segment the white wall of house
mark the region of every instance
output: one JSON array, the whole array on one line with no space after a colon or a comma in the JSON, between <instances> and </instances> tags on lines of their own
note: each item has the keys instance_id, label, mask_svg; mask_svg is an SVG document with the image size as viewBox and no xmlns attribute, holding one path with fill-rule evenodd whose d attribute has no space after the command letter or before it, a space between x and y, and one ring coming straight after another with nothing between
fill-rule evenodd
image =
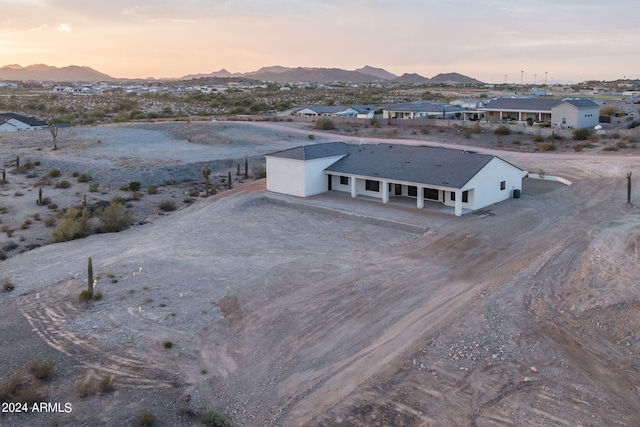
<instances>
[{"instance_id":1,"label":"white wall of house","mask_svg":"<svg viewBox=\"0 0 640 427\"><path fill-rule=\"evenodd\" d=\"M0 127L0 132L9 132L25 130L30 130L43 129L45 126L32 126L28 124L14 118L10 118L10 119L3 123Z\"/></svg>"},{"instance_id":2,"label":"white wall of house","mask_svg":"<svg viewBox=\"0 0 640 427\"><path fill-rule=\"evenodd\" d=\"M585 108L579 109L573 105L566 102L564 102L552 108L552 123L558 123L562 128L570 127L576 129L598 126L599 120L599 107L595 106L592 108Z\"/></svg>"},{"instance_id":3,"label":"white wall of house","mask_svg":"<svg viewBox=\"0 0 640 427\"><path fill-rule=\"evenodd\" d=\"M267 190L302 197L306 197L322 193L328 191L328 179L323 170L344 156L345 155L341 155L305 161L271 156L266 156L267 180Z\"/></svg>"},{"instance_id":4,"label":"white wall of house","mask_svg":"<svg viewBox=\"0 0 640 427\"><path fill-rule=\"evenodd\" d=\"M515 189L522 190L522 181L523 171L508 163L498 158L493 158L490 162L463 187L462 190L474 190L469 195L469 208L476 210L505 200L511 198ZM501 182L504 182L504 189L501 189Z\"/></svg>"}]
</instances>

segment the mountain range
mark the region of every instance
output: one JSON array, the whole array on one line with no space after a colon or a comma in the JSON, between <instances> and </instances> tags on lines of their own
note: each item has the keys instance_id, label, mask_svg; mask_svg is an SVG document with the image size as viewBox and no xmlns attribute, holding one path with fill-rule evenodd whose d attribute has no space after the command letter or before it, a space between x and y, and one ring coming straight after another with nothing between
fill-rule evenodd
<instances>
[{"instance_id":1,"label":"mountain range","mask_svg":"<svg viewBox=\"0 0 640 427\"><path fill-rule=\"evenodd\" d=\"M367 66L352 71L336 68L322 68L270 66L261 68L255 71L244 73L232 73L224 69L206 74L192 74L177 78L162 80L189 80L201 78L242 78L283 83L288 82L309 82L313 83L334 82L365 83L385 82L389 83L412 84L444 83L461 84L482 84L479 80L457 73L439 74L431 78L426 78L417 74L405 74L398 76L383 69ZM0 67L0 80L27 81L83 81L87 82L125 80L115 78L95 70L89 67L77 66L56 67L43 64L36 64L25 67L15 64Z\"/></svg>"}]
</instances>

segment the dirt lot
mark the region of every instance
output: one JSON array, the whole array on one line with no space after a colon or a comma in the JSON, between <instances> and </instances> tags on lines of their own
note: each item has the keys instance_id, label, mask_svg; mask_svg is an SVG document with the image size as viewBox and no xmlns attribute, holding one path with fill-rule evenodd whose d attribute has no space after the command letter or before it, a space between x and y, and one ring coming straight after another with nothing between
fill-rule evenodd
<instances>
[{"instance_id":1,"label":"dirt lot","mask_svg":"<svg viewBox=\"0 0 640 427\"><path fill-rule=\"evenodd\" d=\"M110 189L102 197L111 198L122 184L138 178L146 186L170 179L182 184L162 186L160 194L131 201L132 207L147 223L119 233L97 235L66 243L46 245L45 209L35 204L34 178L12 173L1 191L0 205L9 207L2 224L17 224L42 208L41 219L25 230L17 227L11 240L20 244L0 266L0 280L8 278L16 289L0 293L2 381L16 372L26 378L31 360L50 359L56 364L51 380L25 380L40 401L71 403L72 412L2 414L1 425L135 425L143 410L156 415L156 425L194 425L200 412L212 407L242 426L563 425L640 425L640 307L637 296L640 231L639 208L626 202L626 171L637 169L640 159L634 154L504 152L501 156L524 169L566 177L573 186L527 181L523 196L459 218L427 211L420 213L431 225L425 234L412 233L345 216L309 210L296 199L274 201L264 190L264 181L246 180L241 187L207 198L198 197L170 215L158 216L156 195L180 200L204 164L213 163L222 177L246 154L256 163L262 153L305 143L312 132L318 141L360 139L364 136L324 136L305 127L280 124L184 123L75 129L75 142L59 140L60 150L50 151L50 138L9 140L2 135L2 159L9 168L17 153L25 160L40 161L40 176L54 166L67 174L86 171ZM78 293L85 287L87 255L92 257L103 299L89 304L78 303ZM73 189L44 188L59 205L78 201L88 184L75 183ZM115 389L79 398L80 385L113 375ZM449 133L432 133L413 143L470 143ZM497 149L494 139L473 139L478 151ZM43 246L20 253L20 249L41 237ZM380 205L357 199L372 211ZM640 197L636 184L631 199Z\"/></svg>"}]
</instances>

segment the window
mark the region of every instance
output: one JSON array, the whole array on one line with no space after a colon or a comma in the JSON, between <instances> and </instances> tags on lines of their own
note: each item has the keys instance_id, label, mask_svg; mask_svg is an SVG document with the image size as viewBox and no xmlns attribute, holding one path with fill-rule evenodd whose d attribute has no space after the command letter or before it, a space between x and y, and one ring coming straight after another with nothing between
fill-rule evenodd
<instances>
[{"instance_id":1,"label":"window","mask_svg":"<svg viewBox=\"0 0 640 427\"><path fill-rule=\"evenodd\" d=\"M500 184L500 190L505 190L506 186L506 181L501 181Z\"/></svg>"},{"instance_id":2,"label":"window","mask_svg":"<svg viewBox=\"0 0 640 427\"><path fill-rule=\"evenodd\" d=\"M424 196L424 198L431 200L438 200L439 198L439 191L436 189L426 188L423 190Z\"/></svg>"},{"instance_id":3,"label":"window","mask_svg":"<svg viewBox=\"0 0 640 427\"><path fill-rule=\"evenodd\" d=\"M340 176L340 184L343 185L349 185L349 178L345 176Z\"/></svg>"},{"instance_id":4,"label":"window","mask_svg":"<svg viewBox=\"0 0 640 427\"><path fill-rule=\"evenodd\" d=\"M468 191L463 191L462 194L462 202L464 203L468 203Z\"/></svg>"},{"instance_id":5,"label":"window","mask_svg":"<svg viewBox=\"0 0 640 427\"><path fill-rule=\"evenodd\" d=\"M365 184L365 188L368 192L369 191L379 192L380 181L368 180L366 180Z\"/></svg>"},{"instance_id":6,"label":"window","mask_svg":"<svg viewBox=\"0 0 640 427\"><path fill-rule=\"evenodd\" d=\"M408 196L413 197L417 197L417 187L415 186L408 186Z\"/></svg>"},{"instance_id":7,"label":"window","mask_svg":"<svg viewBox=\"0 0 640 427\"><path fill-rule=\"evenodd\" d=\"M450 199L451 201L455 201L455 192L451 191L453 192L450 192Z\"/></svg>"}]
</instances>

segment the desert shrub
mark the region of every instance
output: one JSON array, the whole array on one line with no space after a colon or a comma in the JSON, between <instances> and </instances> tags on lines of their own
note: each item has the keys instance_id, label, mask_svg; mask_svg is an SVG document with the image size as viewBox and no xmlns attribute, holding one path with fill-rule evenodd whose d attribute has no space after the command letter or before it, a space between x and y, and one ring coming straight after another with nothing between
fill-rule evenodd
<instances>
[{"instance_id":1,"label":"desert shrub","mask_svg":"<svg viewBox=\"0 0 640 427\"><path fill-rule=\"evenodd\" d=\"M588 148L589 146L589 144L585 143L578 143L580 144L576 144L573 148L575 152L579 152L583 150L584 148Z\"/></svg>"},{"instance_id":2,"label":"desert shrub","mask_svg":"<svg viewBox=\"0 0 640 427\"><path fill-rule=\"evenodd\" d=\"M8 212L8 208L6 206L2 206L1 208L0 206L0 214L6 214Z\"/></svg>"},{"instance_id":3,"label":"desert shrub","mask_svg":"<svg viewBox=\"0 0 640 427\"><path fill-rule=\"evenodd\" d=\"M153 195L158 193L158 189L157 186L152 186L147 189L148 194Z\"/></svg>"},{"instance_id":4,"label":"desert shrub","mask_svg":"<svg viewBox=\"0 0 640 427\"><path fill-rule=\"evenodd\" d=\"M508 126L504 125L499 125L494 131L495 134L501 136L505 136L510 134L511 132Z\"/></svg>"},{"instance_id":5,"label":"desert shrub","mask_svg":"<svg viewBox=\"0 0 640 427\"><path fill-rule=\"evenodd\" d=\"M463 132L464 137L468 139L471 138L472 134L474 133L472 129L470 128L465 128Z\"/></svg>"},{"instance_id":6,"label":"desert shrub","mask_svg":"<svg viewBox=\"0 0 640 427\"><path fill-rule=\"evenodd\" d=\"M55 184L55 188L59 188L64 189L71 187L71 183L68 181L66 179Z\"/></svg>"},{"instance_id":7,"label":"desert shrub","mask_svg":"<svg viewBox=\"0 0 640 427\"><path fill-rule=\"evenodd\" d=\"M586 140L592 135L592 131L590 129L586 128L581 128L583 129L575 129L573 132L573 139L576 140L581 141Z\"/></svg>"},{"instance_id":8,"label":"desert shrub","mask_svg":"<svg viewBox=\"0 0 640 427\"><path fill-rule=\"evenodd\" d=\"M622 149L627 148L628 148L627 144L626 143L622 141L618 141L615 145L617 145L615 146Z\"/></svg>"},{"instance_id":9,"label":"desert shrub","mask_svg":"<svg viewBox=\"0 0 640 427\"><path fill-rule=\"evenodd\" d=\"M63 215L55 229L53 230L52 235L54 242L64 242L85 237L87 234L87 224L90 216L86 210L81 211L74 208L69 208Z\"/></svg>"},{"instance_id":10,"label":"desert shrub","mask_svg":"<svg viewBox=\"0 0 640 427\"><path fill-rule=\"evenodd\" d=\"M29 367L29 371L36 379L43 380L49 379L52 375L54 366L54 362L50 360L35 360L30 363Z\"/></svg>"},{"instance_id":11,"label":"desert shrub","mask_svg":"<svg viewBox=\"0 0 640 427\"><path fill-rule=\"evenodd\" d=\"M86 381L82 381L77 385L76 389L76 393L79 398L83 398L97 394L97 386L93 380L88 380Z\"/></svg>"},{"instance_id":12,"label":"desert shrub","mask_svg":"<svg viewBox=\"0 0 640 427\"><path fill-rule=\"evenodd\" d=\"M72 175L75 179L76 178L80 175L80 173L76 171L72 173Z\"/></svg>"},{"instance_id":13,"label":"desert shrub","mask_svg":"<svg viewBox=\"0 0 640 427\"><path fill-rule=\"evenodd\" d=\"M99 183L97 182L91 182L89 185L89 191L92 192L98 192L99 190Z\"/></svg>"},{"instance_id":14,"label":"desert shrub","mask_svg":"<svg viewBox=\"0 0 640 427\"><path fill-rule=\"evenodd\" d=\"M543 142L544 140L543 136L541 135L536 135L531 139L535 142Z\"/></svg>"},{"instance_id":15,"label":"desert shrub","mask_svg":"<svg viewBox=\"0 0 640 427\"><path fill-rule=\"evenodd\" d=\"M267 173L266 168L266 167L262 165L257 164L252 166L252 173L255 178L256 179L260 179L265 178Z\"/></svg>"},{"instance_id":16,"label":"desert shrub","mask_svg":"<svg viewBox=\"0 0 640 427\"><path fill-rule=\"evenodd\" d=\"M313 140L315 140L315 135L311 134L309 134L308 137L308 139Z\"/></svg>"},{"instance_id":17,"label":"desert shrub","mask_svg":"<svg viewBox=\"0 0 640 427\"><path fill-rule=\"evenodd\" d=\"M541 143L539 147L541 151L545 151L543 152L550 151L554 151L556 150L556 146L554 143L550 142L544 142L546 143Z\"/></svg>"},{"instance_id":18,"label":"desert shrub","mask_svg":"<svg viewBox=\"0 0 640 427\"><path fill-rule=\"evenodd\" d=\"M101 393L105 393L113 391L115 388L112 376L105 376L100 380L99 384L99 388Z\"/></svg>"},{"instance_id":19,"label":"desert shrub","mask_svg":"<svg viewBox=\"0 0 640 427\"><path fill-rule=\"evenodd\" d=\"M47 206L48 209L53 210L57 209L58 207L58 205L54 203L49 203Z\"/></svg>"},{"instance_id":20,"label":"desert shrub","mask_svg":"<svg viewBox=\"0 0 640 427\"><path fill-rule=\"evenodd\" d=\"M176 203L172 201L168 200L160 203L159 206L160 210L164 211L165 212L173 211L177 209Z\"/></svg>"},{"instance_id":21,"label":"desert shrub","mask_svg":"<svg viewBox=\"0 0 640 427\"><path fill-rule=\"evenodd\" d=\"M136 418L136 422L137 426L142 427L146 427L153 426L156 420L156 417L151 413L147 411L143 411L143 412L139 414Z\"/></svg>"},{"instance_id":22,"label":"desert shrub","mask_svg":"<svg viewBox=\"0 0 640 427\"><path fill-rule=\"evenodd\" d=\"M333 121L328 117L319 117L315 122L315 127L316 129L325 130L330 130L335 129L335 125Z\"/></svg>"},{"instance_id":23,"label":"desert shrub","mask_svg":"<svg viewBox=\"0 0 640 427\"><path fill-rule=\"evenodd\" d=\"M0 383L0 401L3 402L28 403L28 404L36 402L44 398L43 390L39 390L33 382L17 374L13 374L13 375Z\"/></svg>"},{"instance_id":24,"label":"desert shrub","mask_svg":"<svg viewBox=\"0 0 640 427\"><path fill-rule=\"evenodd\" d=\"M2 290L6 292L10 292L14 290L15 289L15 285L8 279L5 279L2 284Z\"/></svg>"},{"instance_id":25,"label":"desert shrub","mask_svg":"<svg viewBox=\"0 0 640 427\"><path fill-rule=\"evenodd\" d=\"M602 151L607 151L605 152L613 151L617 151L620 149L615 145L609 145L611 146L606 146L602 148Z\"/></svg>"},{"instance_id":26,"label":"desert shrub","mask_svg":"<svg viewBox=\"0 0 640 427\"><path fill-rule=\"evenodd\" d=\"M207 426L216 427L232 427L232 423L227 417L212 409L206 411L201 414L201 420L200 418L201 423Z\"/></svg>"},{"instance_id":27,"label":"desert shrub","mask_svg":"<svg viewBox=\"0 0 640 427\"><path fill-rule=\"evenodd\" d=\"M125 207L121 204L113 201L111 203L100 211L97 216L101 223L99 231L103 233L114 232L118 232L129 228L135 221L132 214L129 212L125 211Z\"/></svg>"},{"instance_id":28,"label":"desert shrub","mask_svg":"<svg viewBox=\"0 0 640 427\"><path fill-rule=\"evenodd\" d=\"M113 203L118 203L123 204L127 201L124 197L118 196L114 196L111 201Z\"/></svg>"},{"instance_id":29,"label":"desert shrub","mask_svg":"<svg viewBox=\"0 0 640 427\"><path fill-rule=\"evenodd\" d=\"M136 181L133 181L129 183L129 190L135 192L139 191L141 187L141 183Z\"/></svg>"},{"instance_id":30,"label":"desert shrub","mask_svg":"<svg viewBox=\"0 0 640 427\"><path fill-rule=\"evenodd\" d=\"M521 143L521 141L519 140L516 140L512 141L512 144L515 145L520 145Z\"/></svg>"},{"instance_id":31,"label":"desert shrub","mask_svg":"<svg viewBox=\"0 0 640 427\"><path fill-rule=\"evenodd\" d=\"M25 194L19 191L16 191L14 194L15 197L20 197L24 195Z\"/></svg>"},{"instance_id":32,"label":"desert shrub","mask_svg":"<svg viewBox=\"0 0 640 427\"><path fill-rule=\"evenodd\" d=\"M163 343L163 347L168 349L173 347L173 342L171 341L164 341Z\"/></svg>"},{"instance_id":33,"label":"desert shrub","mask_svg":"<svg viewBox=\"0 0 640 427\"><path fill-rule=\"evenodd\" d=\"M2 250L0 250L0 261L6 260L8 257L4 251Z\"/></svg>"},{"instance_id":34,"label":"desert shrub","mask_svg":"<svg viewBox=\"0 0 640 427\"><path fill-rule=\"evenodd\" d=\"M85 173L81 173L77 178L77 181L80 182L87 182L91 181L91 176Z\"/></svg>"}]
</instances>

